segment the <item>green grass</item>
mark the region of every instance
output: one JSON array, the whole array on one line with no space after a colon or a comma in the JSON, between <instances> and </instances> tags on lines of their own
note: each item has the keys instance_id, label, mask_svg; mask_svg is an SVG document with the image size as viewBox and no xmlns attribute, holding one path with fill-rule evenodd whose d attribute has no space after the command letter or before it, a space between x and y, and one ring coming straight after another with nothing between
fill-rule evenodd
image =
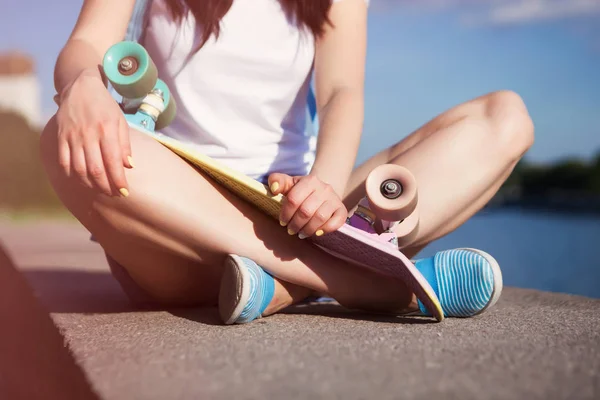
<instances>
[{"instance_id":1,"label":"green grass","mask_svg":"<svg viewBox=\"0 0 600 400\"><path fill-rule=\"evenodd\" d=\"M30 223L42 220L43 221L49 221L47 220L66 222L78 222L67 209L39 209L31 208L29 209L0 209L0 222L4 221L14 223Z\"/></svg>"},{"instance_id":2,"label":"green grass","mask_svg":"<svg viewBox=\"0 0 600 400\"><path fill-rule=\"evenodd\" d=\"M0 218L15 221L28 221L32 219L65 219L72 218L61 203L52 188L44 171L39 153L39 141L41 132L29 125L23 117L17 114L6 112L0 112Z\"/></svg>"}]
</instances>

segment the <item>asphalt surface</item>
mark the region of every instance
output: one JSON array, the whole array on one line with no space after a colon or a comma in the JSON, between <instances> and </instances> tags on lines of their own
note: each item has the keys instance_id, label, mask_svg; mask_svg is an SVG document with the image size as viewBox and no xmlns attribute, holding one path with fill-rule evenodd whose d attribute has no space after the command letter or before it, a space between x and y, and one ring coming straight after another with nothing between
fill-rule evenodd
<instances>
[{"instance_id":1,"label":"asphalt surface","mask_svg":"<svg viewBox=\"0 0 600 400\"><path fill-rule=\"evenodd\" d=\"M349 312L335 305L317 305L292 308L284 313L241 326L221 326L215 310L171 310L144 312L133 310L116 282L110 275L98 245L88 241L89 234L77 224L46 223L14 225L0 222L0 239L51 315L95 388L104 399L317 399L600 399L600 300L506 287L498 304L484 315L470 319L448 319L440 324L424 318L399 318Z\"/></svg>"}]
</instances>

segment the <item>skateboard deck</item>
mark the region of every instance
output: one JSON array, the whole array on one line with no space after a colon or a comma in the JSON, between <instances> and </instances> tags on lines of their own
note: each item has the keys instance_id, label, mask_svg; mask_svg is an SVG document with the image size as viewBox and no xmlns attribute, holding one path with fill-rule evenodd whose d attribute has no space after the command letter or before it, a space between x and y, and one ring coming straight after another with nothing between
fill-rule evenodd
<instances>
[{"instance_id":1,"label":"skateboard deck","mask_svg":"<svg viewBox=\"0 0 600 400\"><path fill-rule=\"evenodd\" d=\"M340 259L378 273L402 280L416 296L435 319L441 322L444 318L441 305L433 289L411 261L394 245L377 239L376 235L371 234L347 224L345 224L336 231L319 237L314 236L306 239L311 241L324 251ZM280 215L282 195L273 195L267 186L244 174L232 169L177 140L156 132L151 131L130 122L131 127L152 137L179 156L204 172L220 184L278 221Z\"/></svg>"}]
</instances>

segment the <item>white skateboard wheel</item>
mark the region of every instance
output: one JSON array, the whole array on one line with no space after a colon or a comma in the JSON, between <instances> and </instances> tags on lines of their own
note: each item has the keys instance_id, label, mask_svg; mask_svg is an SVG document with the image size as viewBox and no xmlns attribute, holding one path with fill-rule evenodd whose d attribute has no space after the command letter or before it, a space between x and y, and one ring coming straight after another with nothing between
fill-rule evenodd
<instances>
[{"instance_id":1,"label":"white skateboard wheel","mask_svg":"<svg viewBox=\"0 0 600 400\"><path fill-rule=\"evenodd\" d=\"M401 249L411 244L417 236L418 232L419 223L419 219L418 206L413 212L400 223L396 225L393 229L397 236L398 243L398 247Z\"/></svg>"}]
</instances>

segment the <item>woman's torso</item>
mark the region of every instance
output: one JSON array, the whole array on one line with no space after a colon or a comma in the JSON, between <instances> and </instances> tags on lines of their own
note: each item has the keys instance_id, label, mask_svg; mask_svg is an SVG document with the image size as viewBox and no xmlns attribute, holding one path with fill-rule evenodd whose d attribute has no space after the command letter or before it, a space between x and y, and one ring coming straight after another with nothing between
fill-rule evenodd
<instances>
[{"instance_id":1,"label":"woman's torso","mask_svg":"<svg viewBox=\"0 0 600 400\"><path fill-rule=\"evenodd\" d=\"M274 171L296 174L307 174L313 160L314 138L307 130L306 102L314 57L314 39L310 31L300 30L288 20L277 0L234 0L232 7L222 20L218 39L211 37L199 52L188 58L198 42L192 15L179 26L173 21L163 0L154 0L149 11L149 21L142 40L159 70L159 75L169 86L177 102L177 116L171 125L164 129L162 133L191 144L207 155L216 158L229 166L256 178Z\"/></svg>"}]
</instances>

